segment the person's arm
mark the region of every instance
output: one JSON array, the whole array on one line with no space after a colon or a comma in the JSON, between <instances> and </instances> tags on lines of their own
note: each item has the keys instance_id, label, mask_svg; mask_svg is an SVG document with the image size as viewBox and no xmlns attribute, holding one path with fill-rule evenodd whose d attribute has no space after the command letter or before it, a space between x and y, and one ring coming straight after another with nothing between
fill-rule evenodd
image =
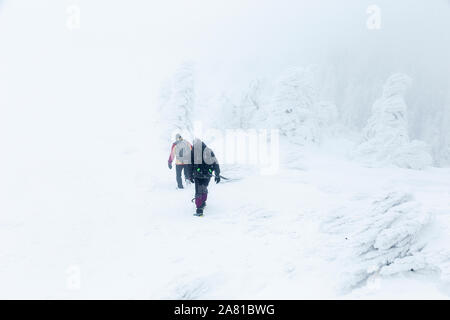
<instances>
[{"instance_id":1,"label":"person's arm","mask_svg":"<svg viewBox=\"0 0 450 320\"><path fill-rule=\"evenodd\" d=\"M175 148L176 144L174 143L173 143L169 157L168 162L169 169L173 168L172 167L172 163L174 159L175 155Z\"/></svg>"},{"instance_id":2,"label":"person's arm","mask_svg":"<svg viewBox=\"0 0 450 320\"><path fill-rule=\"evenodd\" d=\"M221 179L220 176L220 167L217 159L214 153L212 153L213 159L214 157L213 170L215 174L215 182L218 183L219 183Z\"/></svg>"},{"instance_id":3,"label":"person's arm","mask_svg":"<svg viewBox=\"0 0 450 320\"><path fill-rule=\"evenodd\" d=\"M216 175L220 175L220 167L217 159L214 155L215 162L214 160L213 169Z\"/></svg>"}]
</instances>

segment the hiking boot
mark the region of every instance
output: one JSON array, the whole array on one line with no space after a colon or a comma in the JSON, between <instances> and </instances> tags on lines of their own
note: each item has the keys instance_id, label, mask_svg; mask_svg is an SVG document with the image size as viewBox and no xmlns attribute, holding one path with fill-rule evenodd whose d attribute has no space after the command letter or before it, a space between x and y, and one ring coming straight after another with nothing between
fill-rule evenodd
<instances>
[{"instance_id":1,"label":"hiking boot","mask_svg":"<svg viewBox=\"0 0 450 320\"><path fill-rule=\"evenodd\" d=\"M197 212L193 215L196 216L203 216L203 208L197 208L196 211Z\"/></svg>"}]
</instances>

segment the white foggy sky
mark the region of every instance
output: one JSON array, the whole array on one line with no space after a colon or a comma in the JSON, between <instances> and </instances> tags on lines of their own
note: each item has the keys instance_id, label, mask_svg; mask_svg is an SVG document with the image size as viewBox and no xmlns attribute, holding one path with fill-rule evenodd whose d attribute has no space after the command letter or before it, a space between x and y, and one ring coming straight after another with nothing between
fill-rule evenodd
<instances>
[{"instance_id":1,"label":"white foggy sky","mask_svg":"<svg viewBox=\"0 0 450 320\"><path fill-rule=\"evenodd\" d=\"M355 49L364 50L357 44L378 37L400 37L397 44L405 44L412 55L421 54L421 49L412 47L422 43L449 39L448 30L441 30L441 34L435 34L439 29L450 27L450 9L445 0L371 1L362 0L328 1L283 0L279 1L258 0L232 0L222 1L200 0L183 1L107 0L44 0L40 1L24 0L4 0L2 19L7 21L8 25L0 29L0 39L7 38L21 41L29 49L34 46L53 47L69 44L95 47L127 49L133 57L147 61L142 63L152 68L155 75L164 74L168 68L174 68L181 60L192 59L204 64L231 64L240 61L249 68L260 68L260 64L269 68L290 60L294 62L329 53L335 46L346 47L350 51ZM367 15L365 11L368 5L376 3L382 10L382 30L377 33L368 31L365 26ZM71 4L78 4L81 9L81 31L68 32L65 28L66 7Z\"/></svg>"},{"instance_id":2,"label":"white foggy sky","mask_svg":"<svg viewBox=\"0 0 450 320\"><path fill-rule=\"evenodd\" d=\"M115 87L124 88L123 96L138 96L147 103L147 95L156 95L161 80L168 75L184 60L195 60L200 71L199 84L219 88L242 84L260 75L275 75L288 66L327 62L332 58L343 56L355 61L381 61L392 66L392 72L401 71L404 66L414 64L439 78L450 68L448 58L450 54L450 4L444 0L376 0L309 1L303 0L231 0L223 1L201 0L180 1L112 0L3 0L0 16L0 84L10 88L9 95L26 88L38 95L47 89L39 87L47 82L49 87L60 88L63 79L68 88L61 88L61 101L69 94L81 102L88 96L94 96ZM382 10L382 30L370 32L366 27L368 4L377 4ZM66 7L72 4L80 5L81 12L81 30L69 31L66 27ZM101 88L96 92L88 88L89 82ZM78 95L74 90L78 86Z\"/></svg>"},{"instance_id":3,"label":"white foggy sky","mask_svg":"<svg viewBox=\"0 0 450 320\"><path fill-rule=\"evenodd\" d=\"M415 80L433 95L435 89L450 79L450 6L445 0L375 0L382 10L382 30L370 33L366 27L366 7L374 2L364 0L318 1L258 0L247 1L237 0L216 1L208 0L173 1L121 0L3 0L0 7L0 141L4 156L1 161L29 166L32 158L34 163L64 160L76 153L94 159L104 137L121 137L131 130L147 129L155 108L155 98L159 92L161 80L170 75L182 60L195 60L198 68L197 86L204 92L237 91L245 87L249 80L262 76L275 77L287 67L295 65L338 63L345 69L364 67L368 78L378 73L381 65L386 74L401 71L415 72ZM81 11L81 30L69 31L66 27L66 7L71 4L79 4ZM419 101L421 108L428 108L428 97L418 91ZM373 101L365 101L360 107L367 111Z\"/></svg>"}]
</instances>

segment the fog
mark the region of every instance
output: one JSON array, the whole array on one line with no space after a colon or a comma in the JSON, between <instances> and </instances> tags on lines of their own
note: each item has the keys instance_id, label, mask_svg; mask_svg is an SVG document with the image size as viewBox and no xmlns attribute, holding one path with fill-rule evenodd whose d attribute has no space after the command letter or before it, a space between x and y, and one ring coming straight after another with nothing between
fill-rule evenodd
<instances>
[{"instance_id":1,"label":"fog","mask_svg":"<svg viewBox=\"0 0 450 320\"><path fill-rule=\"evenodd\" d=\"M33 126L40 117L54 117L53 130L64 130L78 119L79 125L101 128L109 120L119 127L127 119L134 123L136 119L144 125L154 109L162 81L170 77L182 61L193 61L196 67L196 90L201 98L226 93L231 97L238 97L251 80L263 77L273 79L289 67L315 65L325 78L324 94L337 105L341 121L350 128L361 129L370 115L371 105L380 94L382 83L394 72L404 72L413 78L413 84L408 96L411 136L429 141L437 153L436 134L443 140L446 124L436 123L448 118L450 82L450 4L447 0L378 1L374 4L381 10L379 29L369 30L367 8L374 2L365 0L335 1L326 0L314 1L143 1L80 0L62 1L3 0L0 13L0 73L2 122L14 123L13 130L20 126ZM74 5L80 9L80 26L72 30L66 26L70 16L67 8Z\"/></svg>"}]
</instances>

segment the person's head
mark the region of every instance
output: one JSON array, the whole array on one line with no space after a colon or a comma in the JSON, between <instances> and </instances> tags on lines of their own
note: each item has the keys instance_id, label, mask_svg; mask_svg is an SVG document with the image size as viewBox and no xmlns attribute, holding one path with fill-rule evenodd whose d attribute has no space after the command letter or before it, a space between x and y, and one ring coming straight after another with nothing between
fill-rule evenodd
<instances>
[{"instance_id":1,"label":"person's head","mask_svg":"<svg viewBox=\"0 0 450 320\"><path fill-rule=\"evenodd\" d=\"M176 141L180 141L184 139L182 137L178 132L176 135Z\"/></svg>"}]
</instances>

